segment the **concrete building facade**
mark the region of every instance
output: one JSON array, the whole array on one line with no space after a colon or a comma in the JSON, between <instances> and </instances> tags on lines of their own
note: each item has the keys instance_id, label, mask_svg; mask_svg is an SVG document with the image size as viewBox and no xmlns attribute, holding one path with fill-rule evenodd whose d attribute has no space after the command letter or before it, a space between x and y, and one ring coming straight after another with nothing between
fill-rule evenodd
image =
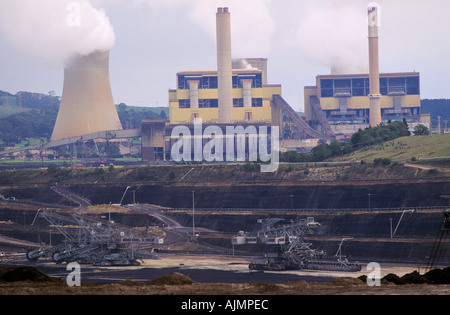
<instances>
[{"instance_id":1,"label":"concrete building facade","mask_svg":"<svg viewBox=\"0 0 450 315\"><path fill-rule=\"evenodd\" d=\"M367 128L370 123L370 106L371 102L370 93L369 74L341 74L337 75L317 75L315 86L305 86L304 91L305 117L309 124L314 127L319 126L318 119L314 113L314 104L313 99L317 100L330 126L336 134L357 132L361 128ZM420 72L405 72L403 73L381 73L379 79L381 118L381 123L387 123L391 121L400 121L404 119L410 123L417 123L423 121L424 117L421 113L420 88Z\"/></svg>"},{"instance_id":2,"label":"concrete building facade","mask_svg":"<svg viewBox=\"0 0 450 315\"><path fill-rule=\"evenodd\" d=\"M173 89L169 91L169 102L170 124L188 124L193 122L195 118L201 118L204 123L221 123L219 120L219 92L217 71L213 70L206 70L202 71L184 71L177 73L177 89ZM261 70L257 69L234 69L232 72L232 123L250 122L259 123L272 123L272 103L274 94L281 95L281 85L263 85L262 80L263 74Z\"/></svg>"}]
</instances>

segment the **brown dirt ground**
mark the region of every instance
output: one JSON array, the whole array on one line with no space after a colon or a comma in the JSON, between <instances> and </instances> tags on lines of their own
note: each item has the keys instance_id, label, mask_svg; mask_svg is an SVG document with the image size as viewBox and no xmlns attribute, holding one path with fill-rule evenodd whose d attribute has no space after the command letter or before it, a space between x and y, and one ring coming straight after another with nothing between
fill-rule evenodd
<instances>
[{"instance_id":1,"label":"brown dirt ground","mask_svg":"<svg viewBox=\"0 0 450 315\"><path fill-rule=\"evenodd\" d=\"M391 274L382 277L381 286L368 286L363 278L345 277L339 277L329 282L324 283L303 281L273 284L264 282L243 284L204 283L196 283L186 275L176 272L169 273L156 279L145 282L125 280L112 284L94 284L90 283L77 287L70 287L60 279L52 278L32 267L16 266L0 270L0 295L450 295L450 284L430 284L426 283L416 284L395 284L388 279L423 280L423 276L414 271L401 277Z\"/></svg>"},{"instance_id":2,"label":"brown dirt ground","mask_svg":"<svg viewBox=\"0 0 450 315\"><path fill-rule=\"evenodd\" d=\"M414 284L403 285L383 284L378 287L370 287L360 280L353 278L338 278L328 283L308 283L304 281L281 284L255 283L245 284L203 284L199 283L185 284L156 284L135 282L130 280L112 284L88 284L77 287L70 287L63 283L46 282L42 283L23 281L0 284L0 295L260 295L264 294L271 295L450 295L450 285Z\"/></svg>"}]
</instances>

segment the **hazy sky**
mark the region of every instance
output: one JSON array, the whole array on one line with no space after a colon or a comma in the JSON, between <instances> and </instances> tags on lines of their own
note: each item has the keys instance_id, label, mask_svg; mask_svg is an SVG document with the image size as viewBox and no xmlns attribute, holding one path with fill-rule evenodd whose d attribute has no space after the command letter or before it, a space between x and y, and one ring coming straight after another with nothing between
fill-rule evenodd
<instances>
[{"instance_id":1,"label":"hazy sky","mask_svg":"<svg viewBox=\"0 0 450 315\"><path fill-rule=\"evenodd\" d=\"M329 74L333 65L345 68L349 72L367 71L367 25L366 8L370 1L357 0L137 0L0 0L0 89L15 94L18 90L45 93L52 90L58 95L62 94L64 64L73 53L84 54L96 49L110 49L110 78L115 102L139 106L168 106L168 89L176 87L176 72L183 70L216 69L215 13L218 6L229 6L231 12L233 57L268 57L268 83L282 85L283 96L296 110L303 111L303 86L314 85L316 74ZM450 0L380 0L381 10L380 49L380 72L417 71L421 73L421 98L450 98L450 83L446 74L450 72Z\"/></svg>"}]
</instances>

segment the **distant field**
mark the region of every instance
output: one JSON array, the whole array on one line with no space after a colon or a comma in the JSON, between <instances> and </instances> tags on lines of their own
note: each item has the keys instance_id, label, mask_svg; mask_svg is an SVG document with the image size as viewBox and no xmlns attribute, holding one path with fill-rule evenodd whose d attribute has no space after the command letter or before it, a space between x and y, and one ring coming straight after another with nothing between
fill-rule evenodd
<instances>
[{"instance_id":1,"label":"distant field","mask_svg":"<svg viewBox=\"0 0 450 315\"><path fill-rule=\"evenodd\" d=\"M393 162L410 161L413 157L417 159L425 158L450 156L450 134L443 135L415 136L403 137L387 142L381 144L375 145L353 152L352 154L341 157L334 158L333 161L351 161L355 162L363 160L367 162L371 162L377 158L390 158Z\"/></svg>"}]
</instances>

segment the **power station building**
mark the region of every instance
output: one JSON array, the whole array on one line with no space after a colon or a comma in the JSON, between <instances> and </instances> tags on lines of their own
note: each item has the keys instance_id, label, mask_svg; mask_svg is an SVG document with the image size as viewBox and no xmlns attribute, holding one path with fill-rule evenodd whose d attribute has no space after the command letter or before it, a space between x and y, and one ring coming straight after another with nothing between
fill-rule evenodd
<instances>
[{"instance_id":1,"label":"power station building","mask_svg":"<svg viewBox=\"0 0 450 315\"><path fill-rule=\"evenodd\" d=\"M368 74L338 74L334 75L317 75L316 80L316 85L304 87L305 118L312 127L320 129L320 117L316 116L314 106L319 105L333 132L337 134L342 133L346 134L355 132L362 128L368 127L370 123L370 87ZM381 123L387 123L391 121L400 121L404 119L409 123L414 123L426 120L425 115L421 115L420 88L420 74L416 72L405 72L403 73L380 73L379 80L380 89Z\"/></svg>"},{"instance_id":2,"label":"power station building","mask_svg":"<svg viewBox=\"0 0 450 315\"><path fill-rule=\"evenodd\" d=\"M181 71L176 74L176 81L177 89L169 89L169 121L155 120L151 119L142 121L142 150L143 160L152 161L157 160L170 159L169 153L175 139L170 138L173 128L180 125L188 126L193 131L195 121L200 119L204 129L210 125L220 126L224 131L227 125L256 126L279 126L279 110L274 101L274 95L281 95L281 84L267 84L267 75L266 71L267 59L255 58L251 59L241 59L233 60L233 68L243 65L249 66L251 61L261 68L232 69L232 87L231 91L232 99L232 121L228 123L219 122L219 103L218 70L203 70Z\"/></svg>"},{"instance_id":3,"label":"power station building","mask_svg":"<svg viewBox=\"0 0 450 315\"><path fill-rule=\"evenodd\" d=\"M192 152L194 152L194 144L202 146L217 137L224 139L229 127L238 126L247 131L262 126L269 130L274 126L280 126L280 111L276 105L274 95L281 96L281 85L267 85L267 59L262 58L240 59L233 61L231 57L231 42L230 13L227 8L218 8L216 15L217 47L217 70L204 70L182 71L176 74L176 89L169 90L169 121L165 122L157 120L143 120L142 125L142 156L144 161L171 160L171 150L180 137L173 136L173 129L182 126L184 131L190 135L198 134L196 139L192 143ZM215 134L208 134L208 127L215 127ZM233 143L237 144L239 140L233 135ZM245 153L247 157L250 153L248 146ZM192 153L192 160L196 160L195 153Z\"/></svg>"},{"instance_id":4,"label":"power station building","mask_svg":"<svg viewBox=\"0 0 450 315\"><path fill-rule=\"evenodd\" d=\"M420 74L416 72L392 73L379 73L379 32L380 18L378 5L372 3L367 7L368 21L368 48L369 74L341 74L321 75L317 76L315 86L308 86L304 88L304 106L306 122L319 132L325 128L337 136L342 135L349 136L359 130L370 126L374 127L382 123L406 120L412 129L416 123L429 124L429 116L421 115L420 86Z\"/></svg>"},{"instance_id":5,"label":"power station building","mask_svg":"<svg viewBox=\"0 0 450 315\"><path fill-rule=\"evenodd\" d=\"M197 118L201 118L204 123L219 123L219 99L218 78L217 71L182 71L177 74L177 89L169 91L169 102L170 124L182 124L191 123ZM254 68L250 69L232 69L232 121L235 123L250 123L248 122L261 123L278 124L278 122L273 120L272 110L273 94L281 94L281 85L268 85L262 81L263 74L261 70Z\"/></svg>"}]
</instances>

